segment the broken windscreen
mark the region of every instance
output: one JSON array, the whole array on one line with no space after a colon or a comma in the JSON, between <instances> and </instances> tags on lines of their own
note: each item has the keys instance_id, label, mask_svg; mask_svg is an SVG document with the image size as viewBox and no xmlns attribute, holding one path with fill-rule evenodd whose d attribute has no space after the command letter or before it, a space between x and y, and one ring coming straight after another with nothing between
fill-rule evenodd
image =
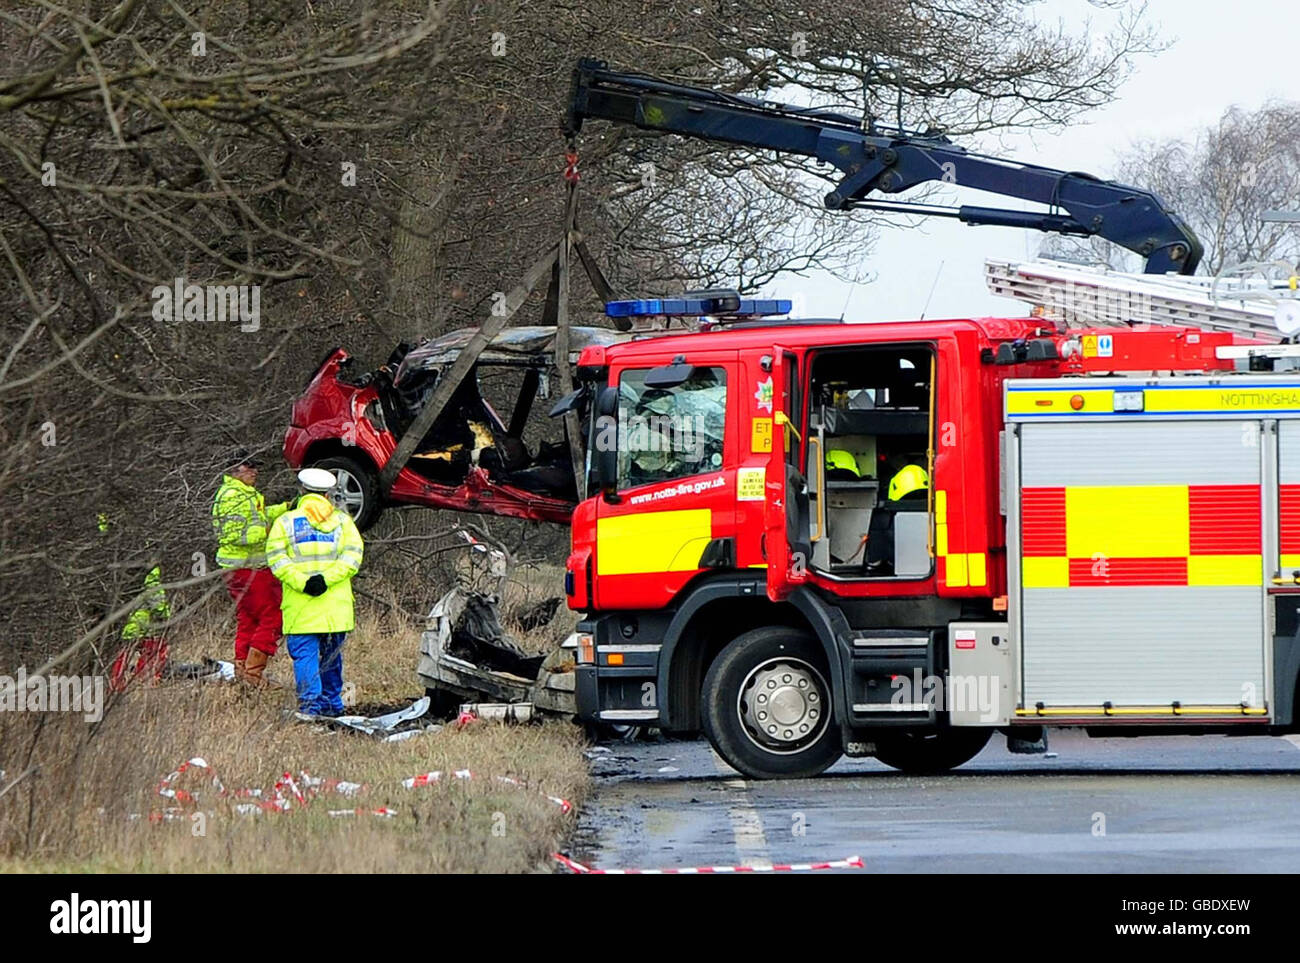
<instances>
[{"instance_id":1,"label":"broken windscreen","mask_svg":"<svg viewBox=\"0 0 1300 963\"><path fill-rule=\"evenodd\" d=\"M672 388L648 387L645 382L648 369L626 370L619 378L618 438L618 485L620 489L659 482L719 470L723 462L723 442L725 430L726 390L725 369L718 367L700 367L684 382Z\"/></svg>"}]
</instances>

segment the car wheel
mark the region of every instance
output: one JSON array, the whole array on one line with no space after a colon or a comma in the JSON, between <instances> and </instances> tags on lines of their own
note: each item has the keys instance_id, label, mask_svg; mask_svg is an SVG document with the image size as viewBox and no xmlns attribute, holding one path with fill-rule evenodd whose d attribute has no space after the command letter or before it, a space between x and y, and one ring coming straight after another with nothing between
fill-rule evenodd
<instances>
[{"instance_id":1,"label":"car wheel","mask_svg":"<svg viewBox=\"0 0 1300 963\"><path fill-rule=\"evenodd\" d=\"M978 754L987 743L993 730L988 728L948 728L950 729L915 731L901 730L880 735L875 738L877 759L889 766L911 775L932 775L944 772L963 764Z\"/></svg>"},{"instance_id":2,"label":"car wheel","mask_svg":"<svg viewBox=\"0 0 1300 963\"><path fill-rule=\"evenodd\" d=\"M745 632L725 647L709 668L703 687L702 725L711 745L728 764L749 777L762 779L804 777L818 775L841 757L840 731L835 724L829 678L822 649L808 633L788 626L768 626Z\"/></svg>"},{"instance_id":3,"label":"car wheel","mask_svg":"<svg viewBox=\"0 0 1300 963\"><path fill-rule=\"evenodd\" d=\"M312 467L316 467L332 471L338 480L338 486L334 494L334 503L347 512L361 531L369 528L378 518L382 510L380 502L377 477L373 469L354 458L346 456L332 456L313 463Z\"/></svg>"}]
</instances>

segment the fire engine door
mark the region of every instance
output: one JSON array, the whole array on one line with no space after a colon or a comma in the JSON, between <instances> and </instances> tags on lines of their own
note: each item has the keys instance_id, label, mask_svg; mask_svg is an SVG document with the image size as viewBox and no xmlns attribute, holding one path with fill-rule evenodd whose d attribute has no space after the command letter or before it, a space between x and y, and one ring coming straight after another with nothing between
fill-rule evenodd
<instances>
[{"instance_id":1,"label":"fire engine door","mask_svg":"<svg viewBox=\"0 0 1300 963\"><path fill-rule=\"evenodd\" d=\"M783 599L798 585L806 581L812 549L810 538L810 504L805 477L799 468L806 442L802 433L800 375L797 355L777 344L771 352L771 367L773 419L772 445L765 476L765 521L764 546L767 565L767 593L774 602Z\"/></svg>"}]
</instances>

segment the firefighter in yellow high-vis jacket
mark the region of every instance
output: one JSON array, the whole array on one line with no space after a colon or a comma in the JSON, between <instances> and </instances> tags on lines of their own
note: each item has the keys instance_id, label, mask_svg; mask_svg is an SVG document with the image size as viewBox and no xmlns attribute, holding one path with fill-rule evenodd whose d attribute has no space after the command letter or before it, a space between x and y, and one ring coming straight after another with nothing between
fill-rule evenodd
<instances>
[{"instance_id":1,"label":"firefighter in yellow high-vis jacket","mask_svg":"<svg viewBox=\"0 0 1300 963\"><path fill-rule=\"evenodd\" d=\"M231 464L214 499L212 520L217 540L216 562L223 570L227 588L236 605L235 673L238 680L260 685L268 662L276 653L282 631L280 614L281 586L267 569L264 544L270 524L290 507L288 503L267 505L257 486L259 461L244 448L231 457Z\"/></svg>"},{"instance_id":2,"label":"firefighter in yellow high-vis jacket","mask_svg":"<svg viewBox=\"0 0 1300 963\"><path fill-rule=\"evenodd\" d=\"M354 626L352 580L363 560L363 542L352 519L333 504L328 495L336 486L336 477L324 469L310 468L299 471L298 480L304 491L295 508L280 516L271 526L265 546L270 569L283 586L281 613L287 648L293 660L300 717L335 716L342 714L342 649L347 634Z\"/></svg>"}]
</instances>

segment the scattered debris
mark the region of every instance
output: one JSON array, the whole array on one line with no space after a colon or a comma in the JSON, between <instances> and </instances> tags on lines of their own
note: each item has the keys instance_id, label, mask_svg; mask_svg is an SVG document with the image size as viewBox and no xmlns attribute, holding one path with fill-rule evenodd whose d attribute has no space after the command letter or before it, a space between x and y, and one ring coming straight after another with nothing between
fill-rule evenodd
<instances>
[{"instance_id":1,"label":"scattered debris","mask_svg":"<svg viewBox=\"0 0 1300 963\"><path fill-rule=\"evenodd\" d=\"M234 681L234 664L231 662L213 659L205 655L199 663L167 663L162 670L162 678L167 680L213 682Z\"/></svg>"},{"instance_id":2,"label":"scattered debris","mask_svg":"<svg viewBox=\"0 0 1300 963\"><path fill-rule=\"evenodd\" d=\"M329 810L326 812L329 816L334 818L350 816L372 815L380 817L384 817L391 818L397 816L397 810L386 807L381 807L376 809Z\"/></svg>"},{"instance_id":3,"label":"scattered debris","mask_svg":"<svg viewBox=\"0 0 1300 963\"><path fill-rule=\"evenodd\" d=\"M405 789L412 789L432 785L441 781L444 775L443 771L433 771L404 779L402 784ZM573 810L572 804L567 800L540 792L542 796L560 808L561 812L566 814ZM459 780L478 780L484 778L467 769L454 770L447 774L452 778ZM511 777L498 775L492 778L496 781L518 788L527 789L531 788L524 783Z\"/></svg>"},{"instance_id":4,"label":"scattered debris","mask_svg":"<svg viewBox=\"0 0 1300 963\"><path fill-rule=\"evenodd\" d=\"M441 596L429 612L429 626L421 636L418 675L428 689L446 692L463 702L485 702L510 704L531 703L536 713L571 717L576 713L573 653L561 647L546 657L528 655L502 630L497 613L498 597L458 587Z\"/></svg>"},{"instance_id":5,"label":"scattered debris","mask_svg":"<svg viewBox=\"0 0 1300 963\"><path fill-rule=\"evenodd\" d=\"M306 771L300 771L296 779L288 769L282 772L268 793L257 787L228 790L211 765L201 757L192 757L161 778L156 791L158 795L181 803L198 804L199 793L177 788L173 785L187 772L200 771L219 797L249 799L254 801L234 804L231 808L236 815L256 816L265 813L286 813L310 808L312 800L327 793L353 798L364 795L371 787L361 783L311 775ZM145 814L131 813L127 818L133 821L145 820L153 824L189 818L195 810L173 806ZM395 817L399 811L388 807L364 808L326 810L330 817L371 815L383 817ZM402 787L409 790L439 783L444 775L441 771L432 771L402 780ZM521 789L532 790L529 785L512 777L499 775L491 777L493 781ZM569 801L535 790L566 814L574 808ZM467 769L453 770L449 775L458 780L483 779ZM412 730L408 735L418 734L418 730Z\"/></svg>"},{"instance_id":6,"label":"scattered debris","mask_svg":"<svg viewBox=\"0 0 1300 963\"><path fill-rule=\"evenodd\" d=\"M362 733L386 742L403 741L416 735L439 730L441 726L423 721L431 705L430 697L424 696L405 708L376 716L350 715L332 718L324 717L317 720L333 727L339 727Z\"/></svg>"},{"instance_id":7,"label":"scattered debris","mask_svg":"<svg viewBox=\"0 0 1300 963\"><path fill-rule=\"evenodd\" d=\"M468 715L487 721L499 721L511 723L527 723L534 720L534 706L530 703L469 703L460 705L460 716Z\"/></svg>"},{"instance_id":8,"label":"scattered debris","mask_svg":"<svg viewBox=\"0 0 1300 963\"><path fill-rule=\"evenodd\" d=\"M501 672L534 679L544 660L543 656L529 656L505 631L500 622L496 598L482 593L454 590L439 600L431 617L437 617L441 606L451 628L450 638L442 649L450 656L491 671Z\"/></svg>"}]
</instances>

